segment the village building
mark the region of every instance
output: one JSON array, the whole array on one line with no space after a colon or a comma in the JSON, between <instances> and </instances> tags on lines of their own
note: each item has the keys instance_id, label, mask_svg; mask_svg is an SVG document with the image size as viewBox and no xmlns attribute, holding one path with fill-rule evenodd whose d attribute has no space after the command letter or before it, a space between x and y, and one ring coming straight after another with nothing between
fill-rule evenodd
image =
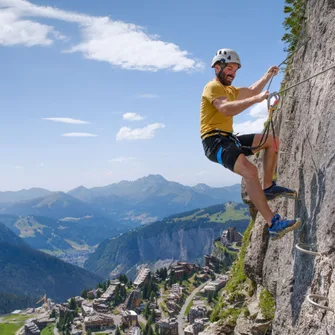
<instances>
[{"instance_id":1,"label":"village building","mask_svg":"<svg viewBox=\"0 0 335 335\"><path fill-rule=\"evenodd\" d=\"M93 314L94 310L93 307L93 303L87 300L85 300L82 302L81 311L82 309L82 314L84 317Z\"/></svg>"},{"instance_id":2,"label":"village building","mask_svg":"<svg viewBox=\"0 0 335 335\"><path fill-rule=\"evenodd\" d=\"M108 314L96 313L85 317L84 322L86 333L89 329L93 332L107 329L113 327L114 323L114 320L112 316Z\"/></svg>"},{"instance_id":3,"label":"village building","mask_svg":"<svg viewBox=\"0 0 335 335\"><path fill-rule=\"evenodd\" d=\"M183 290L181 286L177 283L175 284L173 284L170 290L170 294L174 294L180 296L182 296Z\"/></svg>"},{"instance_id":4,"label":"village building","mask_svg":"<svg viewBox=\"0 0 335 335\"><path fill-rule=\"evenodd\" d=\"M94 311L101 313L107 313L109 312L109 308L108 307L105 303L105 300L103 299L98 298L93 301L93 307Z\"/></svg>"},{"instance_id":5,"label":"village building","mask_svg":"<svg viewBox=\"0 0 335 335\"><path fill-rule=\"evenodd\" d=\"M83 333L82 329L74 327L73 326L70 332L71 335L82 335Z\"/></svg>"},{"instance_id":6,"label":"village building","mask_svg":"<svg viewBox=\"0 0 335 335\"><path fill-rule=\"evenodd\" d=\"M160 335L178 335L178 323L176 319L177 318L170 318L168 319L163 319L158 322L160 331Z\"/></svg>"},{"instance_id":7,"label":"village building","mask_svg":"<svg viewBox=\"0 0 335 335\"><path fill-rule=\"evenodd\" d=\"M214 272L218 269L219 269L220 265L224 263L218 258L212 255L205 255L205 266L210 270L209 272L215 271ZM199 275L198 276L199 278Z\"/></svg>"},{"instance_id":8,"label":"village building","mask_svg":"<svg viewBox=\"0 0 335 335\"><path fill-rule=\"evenodd\" d=\"M216 290L215 287L209 284L205 286L204 286L203 291L208 297L211 294L215 294Z\"/></svg>"},{"instance_id":9,"label":"village building","mask_svg":"<svg viewBox=\"0 0 335 335\"><path fill-rule=\"evenodd\" d=\"M138 327L132 327L132 329L131 327L127 333L127 335L140 335L144 334L142 333L140 328Z\"/></svg>"},{"instance_id":10,"label":"village building","mask_svg":"<svg viewBox=\"0 0 335 335\"><path fill-rule=\"evenodd\" d=\"M235 227L229 227L228 229L222 232L221 237L221 242L224 246L228 246L233 243L235 242L236 243L242 242L243 236L240 232L237 231Z\"/></svg>"},{"instance_id":11,"label":"village building","mask_svg":"<svg viewBox=\"0 0 335 335\"><path fill-rule=\"evenodd\" d=\"M133 283L134 285L134 287L139 287L143 286L148 277L150 273L150 269L146 267L141 267L138 272L136 278Z\"/></svg>"},{"instance_id":12,"label":"village building","mask_svg":"<svg viewBox=\"0 0 335 335\"><path fill-rule=\"evenodd\" d=\"M155 315L155 319L160 319L162 314L161 310L157 308L154 309Z\"/></svg>"},{"instance_id":13,"label":"village building","mask_svg":"<svg viewBox=\"0 0 335 335\"><path fill-rule=\"evenodd\" d=\"M104 301L105 305L106 304L112 300L114 296L115 292L115 290L117 286L120 282L118 280L118 284L114 284L114 283L109 285L109 286L106 290L100 297L101 301Z\"/></svg>"},{"instance_id":14,"label":"village building","mask_svg":"<svg viewBox=\"0 0 335 335\"><path fill-rule=\"evenodd\" d=\"M124 326L129 327L133 327L138 326L138 316L136 312L132 310L125 310L121 312L121 321Z\"/></svg>"},{"instance_id":15,"label":"village building","mask_svg":"<svg viewBox=\"0 0 335 335\"><path fill-rule=\"evenodd\" d=\"M214 286L216 291L218 291L225 286L228 280L228 276L226 275L222 275L220 276L213 281L208 284Z\"/></svg>"},{"instance_id":16,"label":"village building","mask_svg":"<svg viewBox=\"0 0 335 335\"><path fill-rule=\"evenodd\" d=\"M61 317L64 317L66 312L68 309L68 308L61 304L56 304L52 309L51 313L52 312L55 311L55 313Z\"/></svg>"},{"instance_id":17,"label":"village building","mask_svg":"<svg viewBox=\"0 0 335 335\"><path fill-rule=\"evenodd\" d=\"M96 298L96 291L95 290L91 290L87 292L87 298L92 300L92 299Z\"/></svg>"},{"instance_id":18,"label":"village building","mask_svg":"<svg viewBox=\"0 0 335 335\"><path fill-rule=\"evenodd\" d=\"M198 274L197 277L201 282L207 281L210 277L210 275L206 273L200 273L202 274Z\"/></svg>"},{"instance_id":19,"label":"village building","mask_svg":"<svg viewBox=\"0 0 335 335\"><path fill-rule=\"evenodd\" d=\"M187 335L197 335L205 329L205 324L206 324L205 320L201 319L196 319L194 323L187 326L184 330L184 334Z\"/></svg>"},{"instance_id":20,"label":"village building","mask_svg":"<svg viewBox=\"0 0 335 335\"><path fill-rule=\"evenodd\" d=\"M188 321L191 325L192 324L194 323L196 319L201 319L206 317L207 315L207 310L205 306L192 306L188 314Z\"/></svg>"},{"instance_id":21,"label":"village building","mask_svg":"<svg viewBox=\"0 0 335 335\"><path fill-rule=\"evenodd\" d=\"M170 276L172 272L176 280L182 280L183 278L192 276L193 274L199 270L199 268L197 265L190 263L179 261L178 261L176 265L172 265L171 269L169 270L170 274Z\"/></svg>"},{"instance_id":22,"label":"village building","mask_svg":"<svg viewBox=\"0 0 335 335\"><path fill-rule=\"evenodd\" d=\"M26 324L25 322L24 329L24 334L27 335L40 335L40 331L36 324L32 322L27 322Z\"/></svg>"},{"instance_id":23,"label":"village building","mask_svg":"<svg viewBox=\"0 0 335 335\"><path fill-rule=\"evenodd\" d=\"M49 318L49 316L43 315L37 318L32 320L40 330L42 330L50 324L55 323L56 319L54 318Z\"/></svg>"},{"instance_id":24,"label":"village building","mask_svg":"<svg viewBox=\"0 0 335 335\"><path fill-rule=\"evenodd\" d=\"M142 301L142 297L140 289L135 289L131 291L127 297L125 303L124 302L125 309L134 310L138 307L139 307Z\"/></svg>"}]
</instances>

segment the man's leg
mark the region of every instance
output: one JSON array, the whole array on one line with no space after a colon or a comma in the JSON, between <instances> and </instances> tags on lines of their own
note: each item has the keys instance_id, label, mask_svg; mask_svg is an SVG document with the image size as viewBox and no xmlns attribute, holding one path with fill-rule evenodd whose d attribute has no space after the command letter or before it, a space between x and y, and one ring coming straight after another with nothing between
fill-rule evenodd
<instances>
[{"instance_id":1,"label":"man's leg","mask_svg":"<svg viewBox=\"0 0 335 335\"><path fill-rule=\"evenodd\" d=\"M237 159L234 166L234 172L242 176L245 182L247 192L252 202L267 222L270 227L272 225L271 221L274 216L274 214L269 207L263 191L258 177L258 171L255 165L249 162L243 154L240 154Z\"/></svg>"},{"instance_id":2,"label":"man's leg","mask_svg":"<svg viewBox=\"0 0 335 335\"><path fill-rule=\"evenodd\" d=\"M268 230L270 235L270 238L274 240L282 237L287 233L298 228L301 223L301 219L293 219L289 220L281 218L279 214L274 214L269 207L263 190L259 181L257 168L246 159L245 155L240 148L233 144L225 142L215 153L216 157L216 161L232 171L242 176L246 184L246 188L250 198L254 205L265 219L269 226ZM277 188L276 192L282 193L283 188L274 184L270 189ZM244 142L248 140L248 136L244 136L242 139ZM245 154L250 154L247 150Z\"/></svg>"},{"instance_id":3,"label":"man's leg","mask_svg":"<svg viewBox=\"0 0 335 335\"><path fill-rule=\"evenodd\" d=\"M261 147L256 150L252 151L255 153L259 152L259 151L264 149L265 150L264 154L263 163L263 189L265 189L271 187L273 178L275 172L277 161L277 154L274 147L274 141L273 136L269 134L266 142ZM254 147L258 145L261 139L262 135L263 134L256 134L253 141L252 146ZM279 148L279 139L276 137L277 148Z\"/></svg>"},{"instance_id":4,"label":"man's leg","mask_svg":"<svg viewBox=\"0 0 335 335\"><path fill-rule=\"evenodd\" d=\"M274 139L272 135L268 135L267 141L261 147L253 152L257 152L263 149L265 150L264 154L263 167L264 172L263 177L263 190L265 190L267 200L272 200L279 196L283 196L289 198L296 198L297 195L295 191L288 188L277 185L272 182L274 175L276 167L277 161L277 153L274 147ZM253 140L252 147L257 146L262 136L261 134L256 134ZM279 140L277 137L276 140L277 148L279 148Z\"/></svg>"}]
</instances>

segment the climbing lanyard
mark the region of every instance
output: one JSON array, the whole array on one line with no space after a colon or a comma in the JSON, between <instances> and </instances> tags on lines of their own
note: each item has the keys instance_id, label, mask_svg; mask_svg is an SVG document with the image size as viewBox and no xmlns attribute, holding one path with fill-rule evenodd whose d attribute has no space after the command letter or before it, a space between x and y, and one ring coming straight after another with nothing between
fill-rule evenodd
<instances>
[{"instance_id":1,"label":"climbing lanyard","mask_svg":"<svg viewBox=\"0 0 335 335\"><path fill-rule=\"evenodd\" d=\"M335 64L326 69L319 72L283 90L269 94L268 99L268 105L269 117L266 125L263 132L262 137L259 144L255 147L251 148L251 150L254 150L259 148L266 143L268 136L269 130L270 125L273 133L275 151L277 152L278 147L277 146L273 123L272 119L273 117L273 113L276 109L280 100L280 95L287 91L304 83L330 70L335 68ZM270 101L274 96L275 101L272 105Z\"/></svg>"},{"instance_id":2,"label":"climbing lanyard","mask_svg":"<svg viewBox=\"0 0 335 335\"><path fill-rule=\"evenodd\" d=\"M326 72L334 68L335 68L335 64L330 67L311 76L291 86L287 88L280 91L279 94L281 94L297 86L298 86L303 83L312 79L317 76Z\"/></svg>"},{"instance_id":3,"label":"climbing lanyard","mask_svg":"<svg viewBox=\"0 0 335 335\"><path fill-rule=\"evenodd\" d=\"M280 95L276 92L269 94L268 99L267 97L268 103L267 103L269 115L268 120L263 132L261 139L259 143L256 147L252 147L249 149L253 150L257 150L258 149L265 144L268 138L269 130L271 126L271 128L274 142L274 148L276 153L278 153L278 149L275 132L273 121L273 113L276 109L278 106L280 99ZM301 48L309 42L310 38L309 38L303 43L292 53L284 60L278 65L278 68L292 58L294 54L298 52ZM271 75L270 81L267 88L267 91L269 91L272 81L274 77L274 74ZM271 98L276 98L272 106L271 104Z\"/></svg>"}]
</instances>

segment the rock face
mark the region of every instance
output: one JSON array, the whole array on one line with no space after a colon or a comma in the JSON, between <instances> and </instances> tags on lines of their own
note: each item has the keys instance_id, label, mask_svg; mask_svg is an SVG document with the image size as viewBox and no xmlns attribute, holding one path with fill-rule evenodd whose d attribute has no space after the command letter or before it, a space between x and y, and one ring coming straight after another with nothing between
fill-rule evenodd
<instances>
[{"instance_id":1,"label":"rock face","mask_svg":"<svg viewBox=\"0 0 335 335\"><path fill-rule=\"evenodd\" d=\"M288 234L278 241L269 241L265 223L261 216L257 215L255 226L252 233L245 261L245 271L247 276L268 289L276 300L276 311L272 326L272 335L316 335L335 334L335 314L312 305L307 299L307 294L319 294L329 299L328 306L335 310L335 273L334 269L335 255L335 117L334 109L335 93L335 68L285 92L275 116L275 123L281 144L277 171L279 184L298 190L298 200L279 199L270 203L271 208L283 216L302 218L302 225L296 232ZM306 17L306 24L300 43L310 39L307 45L297 52L291 65L286 80L285 89L335 64L335 0L308 0L307 4ZM322 255L317 257L303 253L296 248L297 243L313 244ZM315 302L325 304L324 300Z\"/></svg>"}]
</instances>

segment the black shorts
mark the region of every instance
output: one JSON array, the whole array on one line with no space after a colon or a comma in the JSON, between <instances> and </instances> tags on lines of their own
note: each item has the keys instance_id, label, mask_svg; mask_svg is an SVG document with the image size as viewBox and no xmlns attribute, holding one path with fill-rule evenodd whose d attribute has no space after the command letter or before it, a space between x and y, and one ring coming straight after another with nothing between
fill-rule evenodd
<instances>
[{"instance_id":1,"label":"black shorts","mask_svg":"<svg viewBox=\"0 0 335 335\"><path fill-rule=\"evenodd\" d=\"M253 153L250 149L246 148L241 148L231 139L227 136L219 135L214 135L204 139L202 142L206 157L212 161L221 164L225 167L234 172L234 166L236 161L240 154L247 156L253 155ZM252 147L253 142L255 134L245 134L247 135L236 136L239 140L242 146Z\"/></svg>"}]
</instances>

